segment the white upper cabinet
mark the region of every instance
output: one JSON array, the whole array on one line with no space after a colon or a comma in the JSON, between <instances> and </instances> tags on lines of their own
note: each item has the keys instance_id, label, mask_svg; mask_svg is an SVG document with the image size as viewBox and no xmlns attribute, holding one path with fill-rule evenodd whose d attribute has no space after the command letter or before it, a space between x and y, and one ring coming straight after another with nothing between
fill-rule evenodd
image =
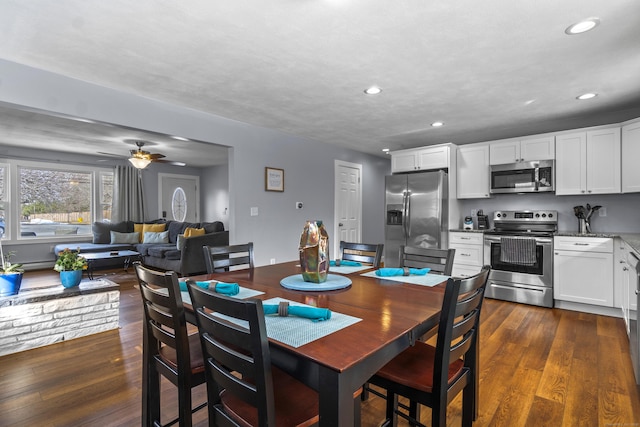
<instances>
[{"instance_id":1,"label":"white upper cabinet","mask_svg":"<svg viewBox=\"0 0 640 427\"><path fill-rule=\"evenodd\" d=\"M555 158L555 142L554 135L517 140L513 140L494 142L490 144L490 164L493 165L519 162L524 161L551 160Z\"/></svg>"},{"instance_id":2,"label":"white upper cabinet","mask_svg":"<svg viewBox=\"0 0 640 427\"><path fill-rule=\"evenodd\" d=\"M636 122L622 127L622 193L640 192L640 168L638 162L640 159L640 122Z\"/></svg>"},{"instance_id":3,"label":"white upper cabinet","mask_svg":"<svg viewBox=\"0 0 640 427\"><path fill-rule=\"evenodd\" d=\"M473 198L489 198L489 145L474 144L458 147L457 152L457 195L458 199Z\"/></svg>"},{"instance_id":4,"label":"white upper cabinet","mask_svg":"<svg viewBox=\"0 0 640 427\"><path fill-rule=\"evenodd\" d=\"M413 171L441 169L449 168L449 162L450 148L447 144L442 146L437 146L414 149L402 150L391 153L391 165L392 173L401 172L409 172Z\"/></svg>"},{"instance_id":5,"label":"white upper cabinet","mask_svg":"<svg viewBox=\"0 0 640 427\"><path fill-rule=\"evenodd\" d=\"M621 151L620 128L616 127L560 135L556 136L556 195L599 194L621 193Z\"/></svg>"}]
</instances>

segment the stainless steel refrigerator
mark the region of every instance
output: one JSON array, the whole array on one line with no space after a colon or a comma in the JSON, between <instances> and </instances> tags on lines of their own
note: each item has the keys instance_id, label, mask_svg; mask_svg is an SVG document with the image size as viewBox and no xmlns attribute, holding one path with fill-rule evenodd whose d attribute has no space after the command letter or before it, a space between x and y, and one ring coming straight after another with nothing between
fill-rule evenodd
<instances>
[{"instance_id":1,"label":"stainless steel refrigerator","mask_svg":"<svg viewBox=\"0 0 640 427\"><path fill-rule=\"evenodd\" d=\"M448 214L448 183L446 171L432 171L430 172L391 175L386 177L385 222L385 231L384 262L386 267L398 267L400 256L399 250L401 245L428 248L446 248L448 244L446 240L448 226L447 222Z\"/></svg>"}]
</instances>

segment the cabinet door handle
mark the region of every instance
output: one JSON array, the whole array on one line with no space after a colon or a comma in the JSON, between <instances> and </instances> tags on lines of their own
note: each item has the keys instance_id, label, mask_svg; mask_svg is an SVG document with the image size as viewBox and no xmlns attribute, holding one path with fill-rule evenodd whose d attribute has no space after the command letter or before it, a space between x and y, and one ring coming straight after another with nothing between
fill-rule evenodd
<instances>
[{"instance_id":1,"label":"cabinet door handle","mask_svg":"<svg viewBox=\"0 0 640 427\"><path fill-rule=\"evenodd\" d=\"M589 243L580 243L576 242L575 244L574 242L574 245L583 246L589 246Z\"/></svg>"}]
</instances>

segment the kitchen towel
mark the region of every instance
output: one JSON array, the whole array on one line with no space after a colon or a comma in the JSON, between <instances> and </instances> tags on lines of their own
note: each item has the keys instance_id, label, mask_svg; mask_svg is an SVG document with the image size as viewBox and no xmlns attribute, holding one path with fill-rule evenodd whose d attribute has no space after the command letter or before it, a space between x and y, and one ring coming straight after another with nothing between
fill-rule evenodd
<instances>
[{"instance_id":1,"label":"kitchen towel","mask_svg":"<svg viewBox=\"0 0 640 427\"><path fill-rule=\"evenodd\" d=\"M524 265L526 266L535 265L537 261L536 256L536 242L534 238L528 237L501 237L500 242L500 261L506 263Z\"/></svg>"},{"instance_id":2,"label":"kitchen towel","mask_svg":"<svg viewBox=\"0 0 640 427\"><path fill-rule=\"evenodd\" d=\"M295 316L310 319L315 322L327 320L331 318L331 310L324 308L320 308L307 306L291 305L287 302L282 302L279 304L263 304L263 310L265 315L276 314L283 317L290 316Z\"/></svg>"},{"instance_id":3,"label":"kitchen towel","mask_svg":"<svg viewBox=\"0 0 640 427\"><path fill-rule=\"evenodd\" d=\"M330 266L361 266L363 265L359 262L346 260L331 260L330 262Z\"/></svg>"},{"instance_id":4,"label":"kitchen towel","mask_svg":"<svg viewBox=\"0 0 640 427\"><path fill-rule=\"evenodd\" d=\"M211 290L221 294L230 296L237 295L240 291L240 286L236 283L227 283L215 281L195 281L196 285L204 289ZM181 292L182 291L187 291L187 282L183 281L179 282Z\"/></svg>"},{"instance_id":5,"label":"kitchen towel","mask_svg":"<svg viewBox=\"0 0 640 427\"><path fill-rule=\"evenodd\" d=\"M418 268L381 268L375 271L376 275L381 277L398 276L404 276L415 275L422 276L427 274L430 270L430 268L416 269Z\"/></svg>"}]
</instances>

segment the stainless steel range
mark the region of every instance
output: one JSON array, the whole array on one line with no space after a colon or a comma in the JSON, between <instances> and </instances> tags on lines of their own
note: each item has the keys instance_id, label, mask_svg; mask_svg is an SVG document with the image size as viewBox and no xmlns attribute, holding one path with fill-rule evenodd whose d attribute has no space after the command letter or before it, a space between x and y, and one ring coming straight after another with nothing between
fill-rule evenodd
<instances>
[{"instance_id":1,"label":"stainless steel range","mask_svg":"<svg viewBox=\"0 0 640 427\"><path fill-rule=\"evenodd\" d=\"M494 228L484 233L484 252L485 264L492 266L485 294L486 297L547 307L553 307L553 235L557 228L557 211L543 211L525 210L523 211L495 211L493 217Z\"/></svg>"}]
</instances>

